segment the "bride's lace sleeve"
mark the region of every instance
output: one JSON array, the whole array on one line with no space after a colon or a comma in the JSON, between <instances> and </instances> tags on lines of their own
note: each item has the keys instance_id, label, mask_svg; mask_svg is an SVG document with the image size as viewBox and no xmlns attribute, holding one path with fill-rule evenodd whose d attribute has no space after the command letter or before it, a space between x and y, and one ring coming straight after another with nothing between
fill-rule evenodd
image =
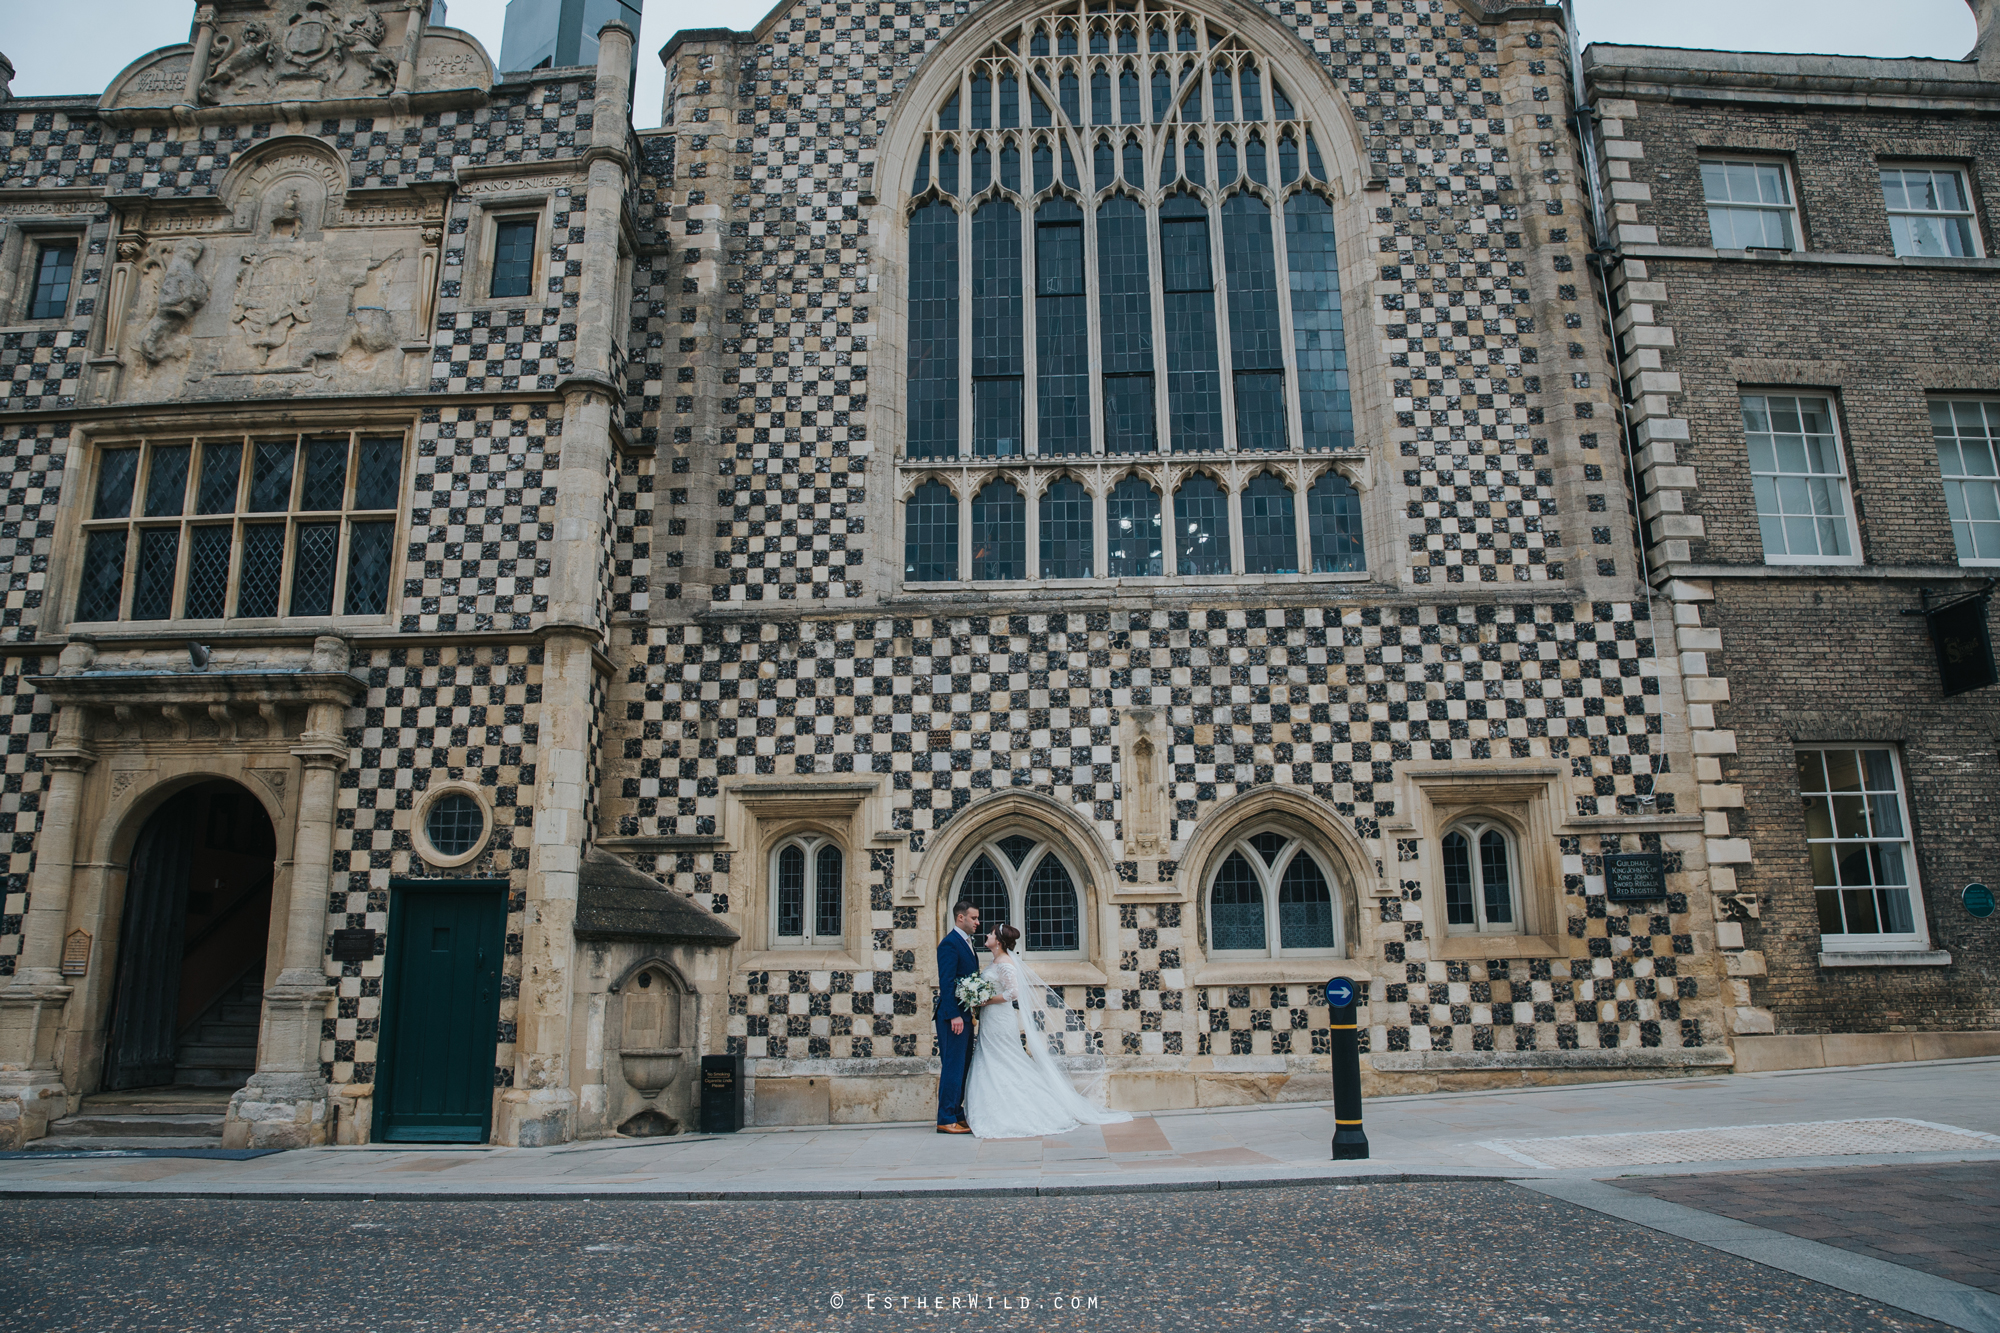
<instances>
[{"instance_id":1,"label":"bride's lace sleeve","mask_svg":"<svg viewBox=\"0 0 2000 1333\"><path fill-rule=\"evenodd\" d=\"M1000 994L1010 1001L1018 1000L1018 984L1016 971L1010 962L995 969L994 983Z\"/></svg>"}]
</instances>

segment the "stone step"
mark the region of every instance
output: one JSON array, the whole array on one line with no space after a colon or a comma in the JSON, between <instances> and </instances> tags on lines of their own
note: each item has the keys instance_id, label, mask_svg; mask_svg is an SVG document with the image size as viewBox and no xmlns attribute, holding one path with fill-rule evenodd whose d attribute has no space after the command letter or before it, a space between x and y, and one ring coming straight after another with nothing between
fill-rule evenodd
<instances>
[{"instance_id":1,"label":"stone step","mask_svg":"<svg viewBox=\"0 0 2000 1333\"><path fill-rule=\"evenodd\" d=\"M164 1115L79 1113L49 1123L48 1140L179 1137L220 1140L223 1130L224 1117L221 1113Z\"/></svg>"},{"instance_id":2,"label":"stone step","mask_svg":"<svg viewBox=\"0 0 2000 1333\"><path fill-rule=\"evenodd\" d=\"M177 1076L184 1085L228 1090L232 1091L243 1086L254 1072L254 1062L246 1052L242 1063L233 1065L224 1063L211 1067L183 1066L177 1070Z\"/></svg>"},{"instance_id":3,"label":"stone step","mask_svg":"<svg viewBox=\"0 0 2000 1333\"><path fill-rule=\"evenodd\" d=\"M254 1022L240 1024L209 1022L196 1029L183 1040L182 1050L192 1046L214 1047L218 1046L255 1048L259 1026Z\"/></svg>"},{"instance_id":4,"label":"stone step","mask_svg":"<svg viewBox=\"0 0 2000 1333\"><path fill-rule=\"evenodd\" d=\"M181 1046L176 1053L176 1068L183 1071L189 1068L255 1067L256 1047L254 1041L247 1043L213 1043L189 1044Z\"/></svg>"},{"instance_id":5,"label":"stone step","mask_svg":"<svg viewBox=\"0 0 2000 1333\"><path fill-rule=\"evenodd\" d=\"M219 1137L148 1136L113 1138L45 1138L33 1141L25 1147L28 1152L96 1152L177 1149L215 1149L220 1147Z\"/></svg>"},{"instance_id":6,"label":"stone step","mask_svg":"<svg viewBox=\"0 0 2000 1333\"><path fill-rule=\"evenodd\" d=\"M220 1088L214 1091L176 1088L138 1098L125 1094L85 1098L78 1115L89 1117L150 1116L187 1116L216 1117L224 1114L229 1101L229 1094Z\"/></svg>"}]
</instances>

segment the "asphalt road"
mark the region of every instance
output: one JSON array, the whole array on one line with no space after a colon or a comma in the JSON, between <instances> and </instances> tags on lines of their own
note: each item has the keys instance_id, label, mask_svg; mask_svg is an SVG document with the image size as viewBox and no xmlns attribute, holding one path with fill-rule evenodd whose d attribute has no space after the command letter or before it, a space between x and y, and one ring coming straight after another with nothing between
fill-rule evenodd
<instances>
[{"instance_id":1,"label":"asphalt road","mask_svg":"<svg viewBox=\"0 0 2000 1333\"><path fill-rule=\"evenodd\" d=\"M1902 1312L1499 1182L1372 1185L1059 1198L670 1203L631 1201L350 1203L81 1199L0 1201L0 1326L14 1333L48 1330L256 1330L595 1333L599 1330L858 1330L922 1329L1147 1330L1618 1330L1889 1330L1942 1328Z\"/></svg>"}]
</instances>

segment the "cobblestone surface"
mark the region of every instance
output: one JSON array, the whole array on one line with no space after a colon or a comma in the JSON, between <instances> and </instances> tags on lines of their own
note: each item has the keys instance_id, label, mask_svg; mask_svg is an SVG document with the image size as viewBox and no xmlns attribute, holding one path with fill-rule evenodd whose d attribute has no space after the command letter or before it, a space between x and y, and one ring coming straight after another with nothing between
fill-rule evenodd
<instances>
[{"instance_id":1,"label":"cobblestone surface","mask_svg":"<svg viewBox=\"0 0 2000 1333\"><path fill-rule=\"evenodd\" d=\"M8 1204L0 1217L13 1330L313 1327L326 1333L387 1328L773 1330L904 1326L1112 1330L1247 1329L1406 1330L1561 1327L1570 1330L1916 1330L1943 1326L1499 1183L1390 1185L1075 1200L915 1201L709 1204L295 1204L136 1202L115 1208L63 1201Z\"/></svg>"}]
</instances>

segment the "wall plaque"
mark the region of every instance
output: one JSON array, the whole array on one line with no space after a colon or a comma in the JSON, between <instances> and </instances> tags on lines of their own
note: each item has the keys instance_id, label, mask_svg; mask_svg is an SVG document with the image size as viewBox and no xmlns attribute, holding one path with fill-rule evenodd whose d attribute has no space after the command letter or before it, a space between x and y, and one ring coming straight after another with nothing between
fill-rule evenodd
<instances>
[{"instance_id":1,"label":"wall plaque","mask_svg":"<svg viewBox=\"0 0 2000 1333\"><path fill-rule=\"evenodd\" d=\"M1667 897L1663 857L1657 853L1607 855L1603 858L1607 897L1612 902L1638 902Z\"/></svg>"},{"instance_id":2,"label":"wall plaque","mask_svg":"<svg viewBox=\"0 0 2000 1333\"><path fill-rule=\"evenodd\" d=\"M89 932L77 928L66 936L60 968L60 975L80 977L87 974L91 954L92 938Z\"/></svg>"},{"instance_id":3,"label":"wall plaque","mask_svg":"<svg viewBox=\"0 0 2000 1333\"><path fill-rule=\"evenodd\" d=\"M1962 904L1971 915L1982 919L1991 915L1995 909L1995 895L1989 887L1982 883L1970 883L1962 890Z\"/></svg>"},{"instance_id":4,"label":"wall plaque","mask_svg":"<svg viewBox=\"0 0 2000 1333\"><path fill-rule=\"evenodd\" d=\"M342 963L370 961L376 956L378 933L371 929L359 928L338 929L332 933L331 955L334 962Z\"/></svg>"}]
</instances>

